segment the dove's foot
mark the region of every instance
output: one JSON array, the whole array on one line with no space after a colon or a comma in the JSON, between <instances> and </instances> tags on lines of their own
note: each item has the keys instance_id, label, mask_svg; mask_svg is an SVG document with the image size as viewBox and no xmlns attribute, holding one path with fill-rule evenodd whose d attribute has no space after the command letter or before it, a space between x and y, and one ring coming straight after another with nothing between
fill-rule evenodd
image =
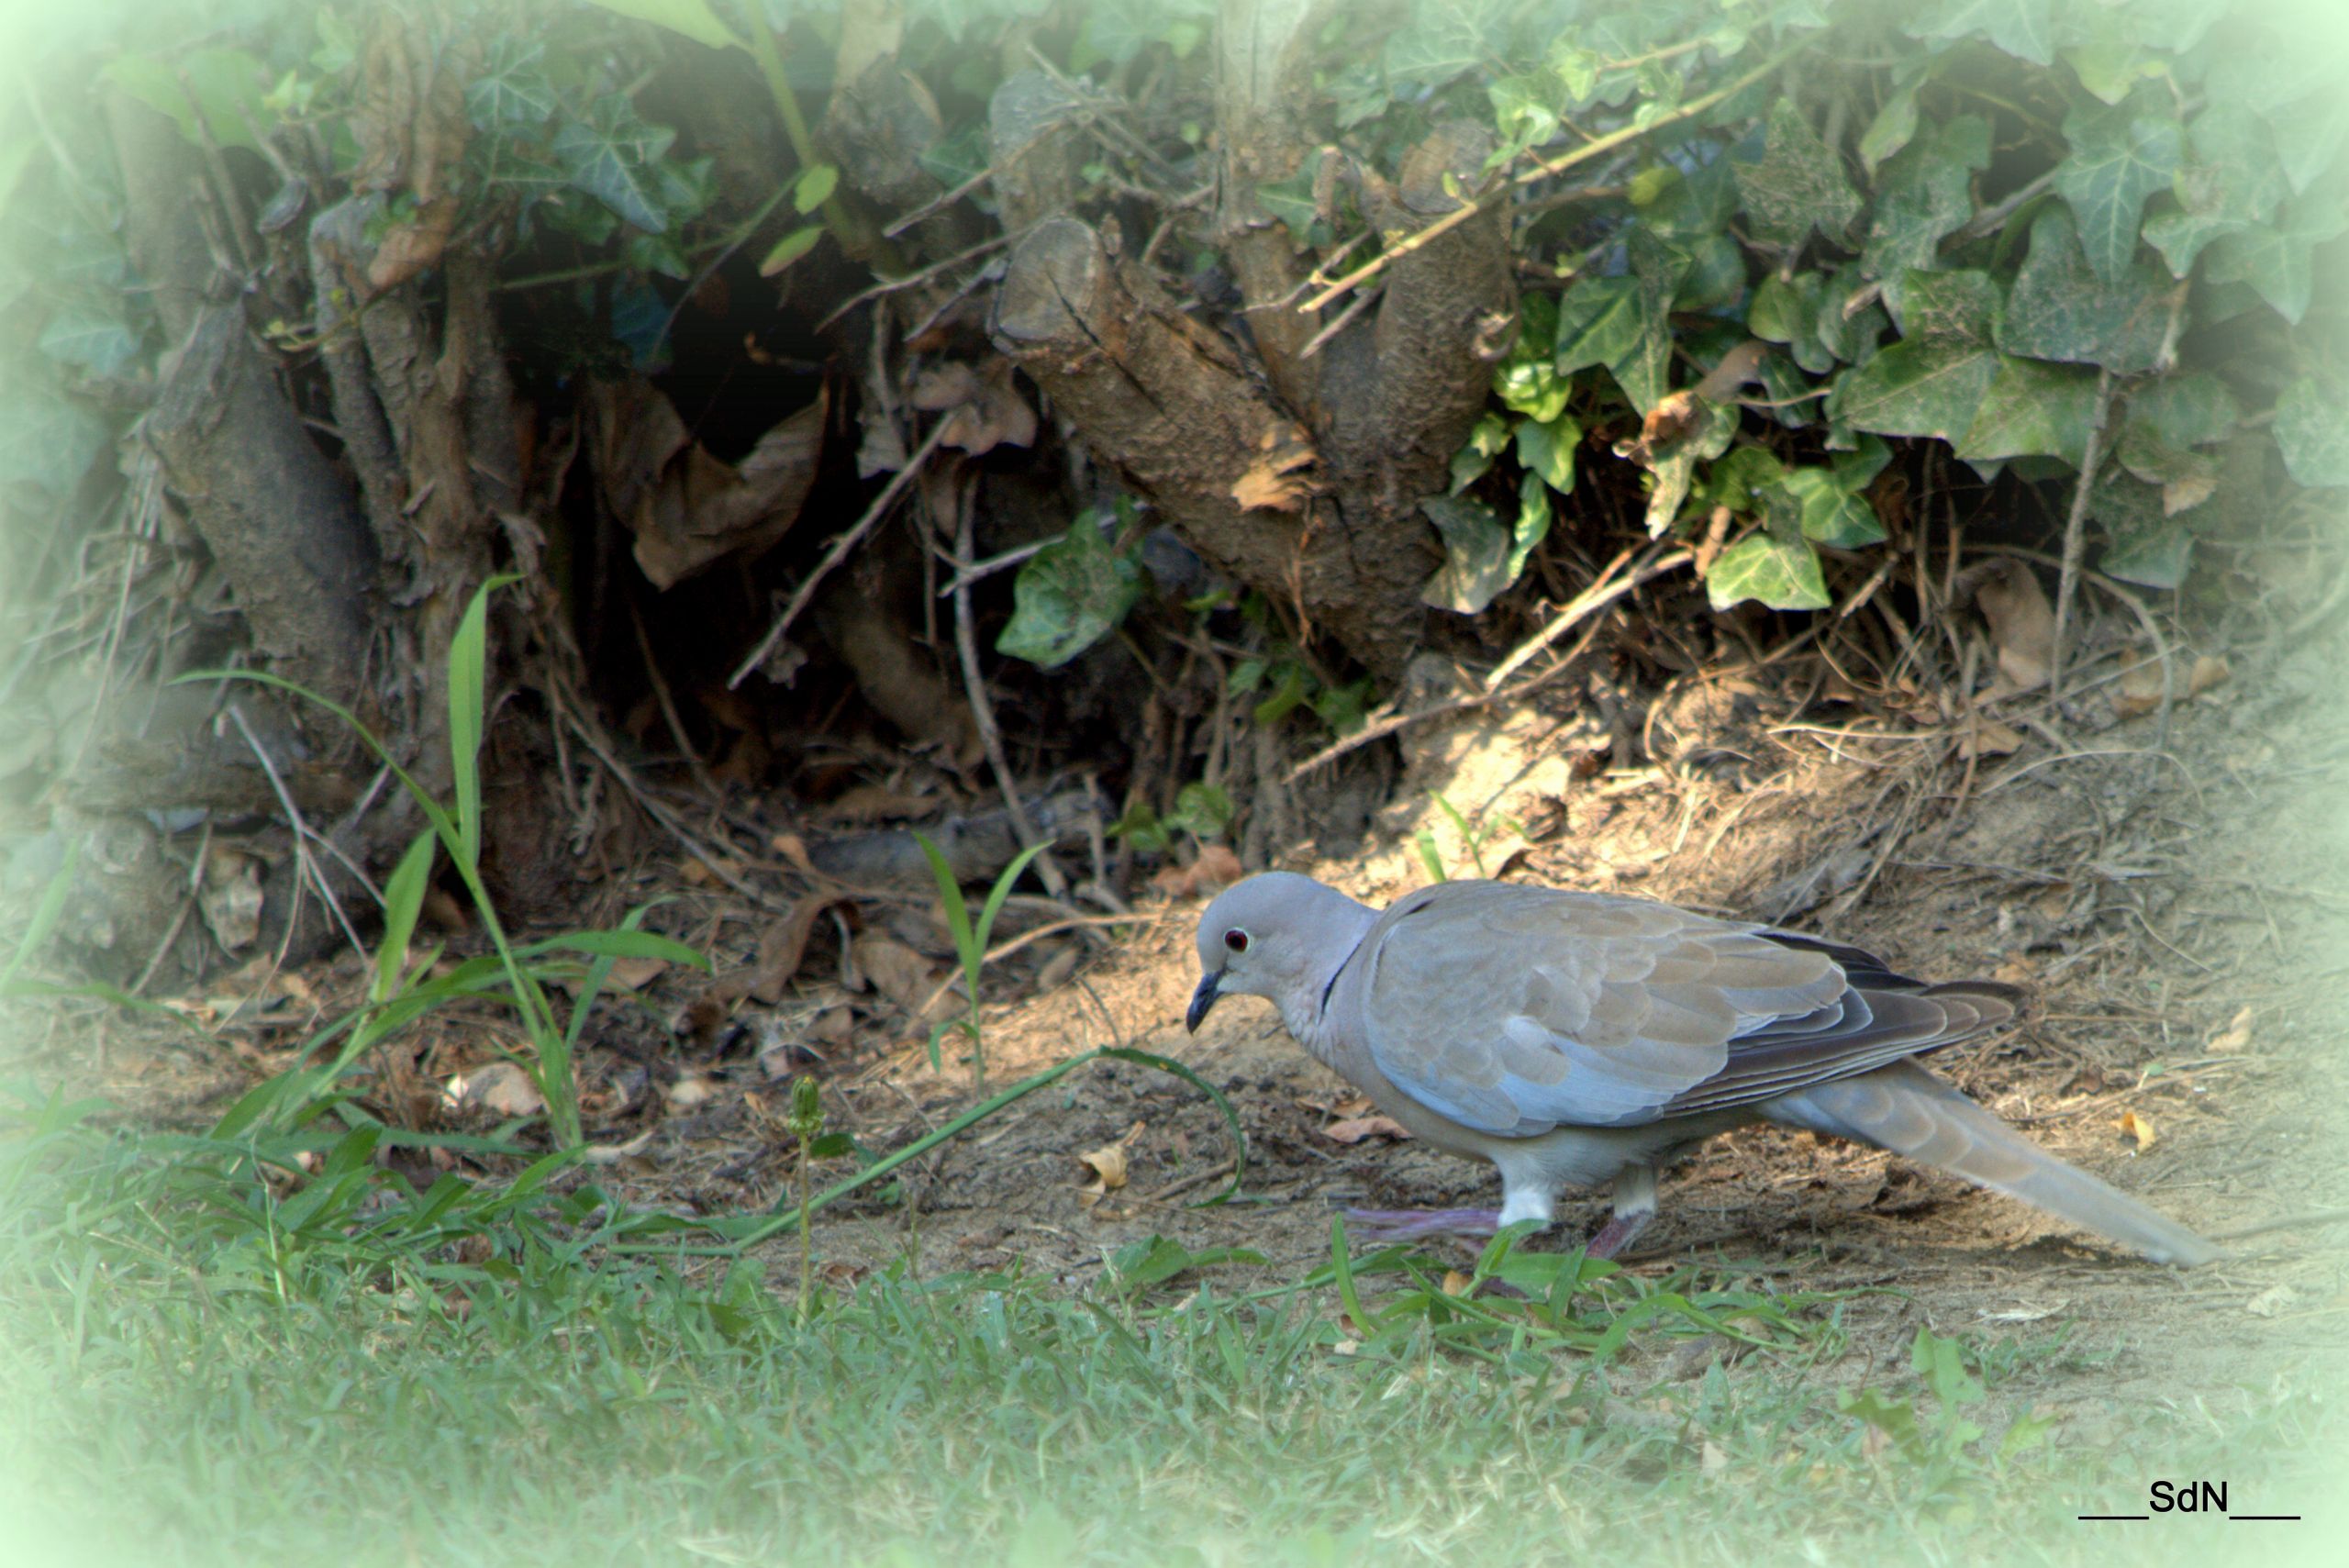
<instances>
[{"instance_id":1,"label":"dove's foot","mask_svg":"<svg viewBox=\"0 0 2349 1568\"><path fill-rule=\"evenodd\" d=\"M1350 1208L1342 1211L1351 1237L1373 1244L1419 1240L1444 1235L1491 1236L1500 1228L1497 1209L1371 1210Z\"/></svg>"}]
</instances>

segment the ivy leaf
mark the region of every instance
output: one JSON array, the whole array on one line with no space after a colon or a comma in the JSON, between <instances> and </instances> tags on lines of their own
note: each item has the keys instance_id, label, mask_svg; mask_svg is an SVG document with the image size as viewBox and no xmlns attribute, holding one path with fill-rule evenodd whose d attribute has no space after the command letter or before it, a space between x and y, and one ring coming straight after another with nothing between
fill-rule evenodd
<instances>
[{"instance_id":1,"label":"ivy leaf","mask_svg":"<svg viewBox=\"0 0 2349 1568\"><path fill-rule=\"evenodd\" d=\"M0 389L0 492L22 484L40 489L53 497L63 497L79 484L109 436L106 426L75 400L18 378L17 384Z\"/></svg>"},{"instance_id":2,"label":"ivy leaf","mask_svg":"<svg viewBox=\"0 0 2349 1568\"><path fill-rule=\"evenodd\" d=\"M1512 533L1499 525L1494 507L1470 497L1439 496L1423 499L1419 506L1435 525L1445 545L1446 560L1422 588L1421 600L1431 606L1466 615L1478 614L1509 584Z\"/></svg>"},{"instance_id":3,"label":"ivy leaf","mask_svg":"<svg viewBox=\"0 0 2349 1568\"><path fill-rule=\"evenodd\" d=\"M1763 242L1789 250L1799 245L1815 227L1831 240L1842 236L1861 210L1862 201L1846 178L1840 157L1826 146L1798 107L1782 96L1773 104L1766 124L1764 150L1758 161L1734 162L1733 174L1747 215L1749 233Z\"/></svg>"},{"instance_id":4,"label":"ivy leaf","mask_svg":"<svg viewBox=\"0 0 2349 1568\"><path fill-rule=\"evenodd\" d=\"M2247 108L2220 103L2205 109L2187 130L2191 155L2179 165L2171 184L2180 208L2146 221L2143 237L2161 251L2174 277L2187 277L2201 250L2213 240L2269 219L2288 189L2266 124Z\"/></svg>"},{"instance_id":5,"label":"ivy leaf","mask_svg":"<svg viewBox=\"0 0 2349 1568\"><path fill-rule=\"evenodd\" d=\"M2242 418L2240 406L2226 383L2209 373L2197 372L2167 375L2131 391L2125 417L2131 425L2143 425L2164 444L2183 449L2216 441L2232 432Z\"/></svg>"},{"instance_id":6,"label":"ivy leaf","mask_svg":"<svg viewBox=\"0 0 2349 1568\"><path fill-rule=\"evenodd\" d=\"M1909 269L1932 271L1943 239L1964 225L1974 215L1973 173L1989 166L1991 128L1981 117L1965 115L1954 117L1925 139L1913 142L1886 164L1862 262L1863 271L1884 281L1885 297L1896 321L1904 320L1904 278Z\"/></svg>"},{"instance_id":7,"label":"ivy leaf","mask_svg":"<svg viewBox=\"0 0 2349 1568\"><path fill-rule=\"evenodd\" d=\"M1502 145L1494 157L1502 163L1527 149L1546 143L1558 133L1561 122L1560 87L1556 76L1546 73L1506 75L1488 83L1486 93Z\"/></svg>"},{"instance_id":8,"label":"ivy leaf","mask_svg":"<svg viewBox=\"0 0 2349 1568\"><path fill-rule=\"evenodd\" d=\"M1852 261L1839 268L1827 283L1815 328L1820 347L1838 360L1855 365L1866 361L1878 350L1880 339L1890 321L1881 301L1873 298L1856 312L1849 309L1850 304L1868 291L1859 262Z\"/></svg>"},{"instance_id":9,"label":"ivy leaf","mask_svg":"<svg viewBox=\"0 0 2349 1568\"><path fill-rule=\"evenodd\" d=\"M2321 194L2292 201L2280 223L2254 225L2241 233L2221 236L2210 246L2205 274L2213 283L2242 282L2249 284L2286 320L2297 326L2309 309L2313 291L2313 255L2317 247L2349 230L2349 218L2337 200Z\"/></svg>"},{"instance_id":10,"label":"ivy leaf","mask_svg":"<svg viewBox=\"0 0 2349 1568\"><path fill-rule=\"evenodd\" d=\"M150 55L123 54L109 62L100 72L128 95L173 118L185 140L201 145L198 117L204 133L221 148L236 147L260 152L259 134L274 127L277 119L262 104L273 74L257 57L243 50L212 48L194 50L167 61Z\"/></svg>"},{"instance_id":11,"label":"ivy leaf","mask_svg":"<svg viewBox=\"0 0 2349 1568\"><path fill-rule=\"evenodd\" d=\"M1286 180L1260 183L1253 189L1257 205L1265 214L1286 227L1295 241L1303 243L1319 215L1315 192L1317 175L1314 164L1310 161Z\"/></svg>"},{"instance_id":12,"label":"ivy leaf","mask_svg":"<svg viewBox=\"0 0 2349 1568\"><path fill-rule=\"evenodd\" d=\"M1816 553L1808 540L1799 537L1786 540L1765 529L1722 550L1706 576L1708 597L1714 610L1722 611L1751 598L1775 609L1799 610L1824 608L1831 604Z\"/></svg>"},{"instance_id":13,"label":"ivy leaf","mask_svg":"<svg viewBox=\"0 0 2349 1568\"><path fill-rule=\"evenodd\" d=\"M1872 177L1880 164L1905 147L1913 136L1919 122L1917 96L1919 84L1913 83L1894 92L1886 101L1859 139L1858 149L1865 167Z\"/></svg>"},{"instance_id":14,"label":"ivy leaf","mask_svg":"<svg viewBox=\"0 0 2349 1568\"><path fill-rule=\"evenodd\" d=\"M2137 375L2155 368L2165 341L2174 288L2145 261L2133 259L2121 282L2109 284L2090 268L2078 244L2071 215L2060 206L2043 209L2031 227L2029 253L2015 280L1996 335L1998 346L2009 352L2038 359L2099 364L2121 375Z\"/></svg>"},{"instance_id":15,"label":"ivy leaf","mask_svg":"<svg viewBox=\"0 0 2349 1568\"><path fill-rule=\"evenodd\" d=\"M1773 272L1756 286L1747 312L1747 326L1753 335L1766 341L1787 345L1796 362L1811 374L1824 374L1834 367L1837 359L1821 339L1819 329L1827 280L1816 271L1803 270L1787 279Z\"/></svg>"},{"instance_id":16,"label":"ivy leaf","mask_svg":"<svg viewBox=\"0 0 2349 1568\"><path fill-rule=\"evenodd\" d=\"M654 170L674 140L674 130L644 122L627 98L614 95L597 98L586 118L570 118L557 128L551 146L572 185L601 202L622 219L649 233L665 231L670 217L657 198L658 177Z\"/></svg>"},{"instance_id":17,"label":"ivy leaf","mask_svg":"<svg viewBox=\"0 0 2349 1568\"><path fill-rule=\"evenodd\" d=\"M2076 469L2085 466L2087 443L2093 422L2096 374L2088 370L2001 355L1998 370L1955 452L1970 462L2042 455L2061 457Z\"/></svg>"},{"instance_id":18,"label":"ivy leaf","mask_svg":"<svg viewBox=\"0 0 2349 1568\"><path fill-rule=\"evenodd\" d=\"M1488 472L1495 458L1509 444L1509 424L1498 414L1487 411L1479 417L1461 449L1453 454L1450 463L1450 495L1456 495Z\"/></svg>"},{"instance_id":19,"label":"ivy leaf","mask_svg":"<svg viewBox=\"0 0 2349 1568\"><path fill-rule=\"evenodd\" d=\"M1866 481L1851 485L1846 475L1831 467L1805 466L1787 471L1779 477L1776 492L1765 495L1773 520L1790 522L1805 538L1838 549L1855 549L1884 541L1888 536L1872 506L1856 493Z\"/></svg>"},{"instance_id":20,"label":"ivy leaf","mask_svg":"<svg viewBox=\"0 0 2349 1568\"><path fill-rule=\"evenodd\" d=\"M111 311L70 305L52 316L39 338L39 348L50 360L102 375L113 375L128 364L139 352L139 339L128 324Z\"/></svg>"},{"instance_id":21,"label":"ivy leaf","mask_svg":"<svg viewBox=\"0 0 2349 1568\"><path fill-rule=\"evenodd\" d=\"M1590 275L1578 280L1561 298L1553 363L1561 376L1586 368L1605 365L1631 354L1642 337L1656 327L1645 316L1637 282L1631 277Z\"/></svg>"},{"instance_id":22,"label":"ivy leaf","mask_svg":"<svg viewBox=\"0 0 2349 1568\"><path fill-rule=\"evenodd\" d=\"M1842 376L1829 402L1830 417L1880 435L1936 436L1954 441L1967 428L2000 366L1992 337L2000 302L1997 283L1979 271L1927 272L1911 270L1907 275L1909 325L1903 339Z\"/></svg>"},{"instance_id":23,"label":"ivy leaf","mask_svg":"<svg viewBox=\"0 0 2349 1568\"><path fill-rule=\"evenodd\" d=\"M2175 589L2186 579L2194 538L2187 526L2165 514L2159 490L2122 472L2109 473L2090 489L2089 515L2105 528L2109 543L2099 560L2099 568L2110 576L2161 589Z\"/></svg>"},{"instance_id":24,"label":"ivy leaf","mask_svg":"<svg viewBox=\"0 0 2349 1568\"><path fill-rule=\"evenodd\" d=\"M1111 551L1094 516L1077 517L1063 536L1021 565L1014 583L1015 613L996 639L996 651L1047 669L1062 665L1111 632L1139 599L1142 590L1142 569L1130 552Z\"/></svg>"},{"instance_id":25,"label":"ivy leaf","mask_svg":"<svg viewBox=\"0 0 2349 1568\"><path fill-rule=\"evenodd\" d=\"M1531 553L1547 536L1552 527L1554 515L1549 487L1539 474L1528 472L1520 481L1519 514L1512 530L1511 541L1506 567L1507 582L1513 584L1520 576Z\"/></svg>"},{"instance_id":26,"label":"ivy leaf","mask_svg":"<svg viewBox=\"0 0 2349 1568\"><path fill-rule=\"evenodd\" d=\"M2054 57L2051 0L1943 0L1928 19L1912 25L1906 30L1914 38L1950 39L1980 37L2011 56L2043 66L2051 65Z\"/></svg>"},{"instance_id":27,"label":"ivy leaf","mask_svg":"<svg viewBox=\"0 0 2349 1568\"><path fill-rule=\"evenodd\" d=\"M1574 487L1575 451L1584 435L1581 425L1572 417L1563 414L1549 421L1522 420L1515 429L1516 455L1520 466L1563 495L1571 492Z\"/></svg>"},{"instance_id":28,"label":"ivy leaf","mask_svg":"<svg viewBox=\"0 0 2349 1568\"><path fill-rule=\"evenodd\" d=\"M1517 339L1494 376L1494 391L1508 408L1544 423L1562 415L1571 388L1553 362L1559 312L1554 301L1538 294L1522 301Z\"/></svg>"},{"instance_id":29,"label":"ivy leaf","mask_svg":"<svg viewBox=\"0 0 2349 1568\"><path fill-rule=\"evenodd\" d=\"M1434 88L1483 65L1487 59L1501 52L1503 46L1504 6L1497 0L1421 0L1408 12L1409 19L1386 44L1383 61L1389 83L1398 86Z\"/></svg>"},{"instance_id":30,"label":"ivy leaf","mask_svg":"<svg viewBox=\"0 0 2349 1568\"><path fill-rule=\"evenodd\" d=\"M544 69L545 45L502 35L493 43L481 73L465 85L467 117L475 128L487 132L501 127L545 124L558 108L558 96Z\"/></svg>"},{"instance_id":31,"label":"ivy leaf","mask_svg":"<svg viewBox=\"0 0 2349 1568\"><path fill-rule=\"evenodd\" d=\"M1690 267L1690 257L1642 228L1633 228L1626 246L1637 294L1641 331L1627 351L1608 361L1608 367L1631 401L1643 414L1653 409L1670 390L1670 366L1674 345L1669 322L1669 310Z\"/></svg>"},{"instance_id":32,"label":"ivy leaf","mask_svg":"<svg viewBox=\"0 0 2349 1568\"><path fill-rule=\"evenodd\" d=\"M2292 480L2305 487L2349 486L2349 387L2321 383L2315 376L2302 376L2287 386L2277 401L2272 432Z\"/></svg>"},{"instance_id":33,"label":"ivy leaf","mask_svg":"<svg viewBox=\"0 0 2349 1568\"><path fill-rule=\"evenodd\" d=\"M2107 283L2120 284L2136 252L2142 212L2146 196L2171 185L2180 166L2185 139L2175 117L2164 111L2145 109L2133 100L2116 106L2081 106L2066 116L2062 128L2070 151L2054 172L2054 184L2077 216L2079 239L2090 264Z\"/></svg>"}]
</instances>

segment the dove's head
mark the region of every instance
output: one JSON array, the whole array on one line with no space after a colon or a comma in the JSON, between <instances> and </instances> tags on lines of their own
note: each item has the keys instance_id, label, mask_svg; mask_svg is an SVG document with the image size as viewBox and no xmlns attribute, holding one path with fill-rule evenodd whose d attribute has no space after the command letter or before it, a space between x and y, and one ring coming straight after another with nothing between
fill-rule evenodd
<instances>
[{"instance_id":1,"label":"dove's head","mask_svg":"<svg viewBox=\"0 0 2349 1568\"><path fill-rule=\"evenodd\" d=\"M1203 975L1186 1011L1186 1028L1195 1032L1220 996L1232 994L1259 995L1275 1001L1293 1025L1300 1003L1316 1002L1375 917L1375 912L1309 877L1275 871L1240 881L1213 900L1204 913L1196 935Z\"/></svg>"}]
</instances>

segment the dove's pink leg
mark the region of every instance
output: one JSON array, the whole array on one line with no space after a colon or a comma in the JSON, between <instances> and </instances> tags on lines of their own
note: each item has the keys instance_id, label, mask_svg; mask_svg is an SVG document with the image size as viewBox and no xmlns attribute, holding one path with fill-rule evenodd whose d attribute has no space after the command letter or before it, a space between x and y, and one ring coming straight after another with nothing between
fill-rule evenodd
<instances>
[{"instance_id":1,"label":"dove's pink leg","mask_svg":"<svg viewBox=\"0 0 2349 1568\"><path fill-rule=\"evenodd\" d=\"M1645 1229L1656 1215L1656 1173L1653 1165L1642 1162L1625 1165L1615 1177L1613 1212L1584 1249L1589 1258L1612 1259Z\"/></svg>"},{"instance_id":2,"label":"dove's pink leg","mask_svg":"<svg viewBox=\"0 0 2349 1568\"><path fill-rule=\"evenodd\" d=\"M1352 1237L1372 1244L1417 1240L1442 1235L1491 1236L1500 1226L1497 1209L1371 1210L1348 1208L1342 1212Z\"/></svg>"}]
</instances>

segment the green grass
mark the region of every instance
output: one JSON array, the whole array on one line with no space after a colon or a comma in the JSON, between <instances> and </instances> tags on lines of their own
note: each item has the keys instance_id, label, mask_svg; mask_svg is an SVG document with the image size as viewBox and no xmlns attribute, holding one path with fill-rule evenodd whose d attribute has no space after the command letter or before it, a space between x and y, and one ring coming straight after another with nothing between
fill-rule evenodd
<instances>
[{"instance_id":1,"label":"green grass","mask_svg":"<svg viewBox=\"0 0 2349 1568\"><path fill-rule=\"evenodd\" d=\"M444 1178L421 1194L371 1161L372 1134L351 1134L299 1184L217 1140L104 1133L55 1099L26 1106L0 1136L0 1521L1 1557L18 1562L446 1563L678 1562L1322 1563L1417 1559L1508 1562L1614 1553L1634 1561L2115 1562L2212 1556L2225 1525L2158 1526L2090 1539L2070 1516L2163 1476L2231 1475L2279 1497L2319 1465L2330 1418L2309 1395L2207 1396L2225 1429L2193 1412L2136 1411L2124 1451L2022 1445L2001 1387L2062 1374L2063 1341L1969 1347L1923 1335L1919 1366L1884 1366L1857 1398L1833 1392L1850 1298L1769 1296L1692 1270L1644 1285L1569 1260L1492 1251L1486 1266L1532 1289L1464 1306L1392 1251L1271 1290L1242 1255L1219 1266L1162 1241L1127 1249L1088 1285L996 1274L871 1276L799 1320L786 1257L771 1289L759 1261L659 1256L665 1220L621 1208L555 1157L501 1186ZM1755 1346L1735 1362L1668 1378L1663 1349L1705 1338Z\"/></svg>"}]
</instances>

